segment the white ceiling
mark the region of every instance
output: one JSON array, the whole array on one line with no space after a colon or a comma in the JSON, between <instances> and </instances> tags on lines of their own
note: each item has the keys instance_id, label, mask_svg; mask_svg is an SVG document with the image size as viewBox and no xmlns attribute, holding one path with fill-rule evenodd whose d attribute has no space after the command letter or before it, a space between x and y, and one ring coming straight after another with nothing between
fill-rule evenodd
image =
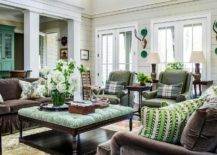
<instances>
[{"instance_id":1,"label":"white ceiling","mask_svg":"<svg viewBox=\"0 0 217 155\"><path fill-rule=\"evenodd\" d=\"M4 19L16 21L21 22L23 22L24 18L23 10L15 8L5 6L1 5L0 6L0 19ZM55 18L43 16L40 16L40 23L51 21L56 20L58 19Z\"/></svg>"}]
</instances>

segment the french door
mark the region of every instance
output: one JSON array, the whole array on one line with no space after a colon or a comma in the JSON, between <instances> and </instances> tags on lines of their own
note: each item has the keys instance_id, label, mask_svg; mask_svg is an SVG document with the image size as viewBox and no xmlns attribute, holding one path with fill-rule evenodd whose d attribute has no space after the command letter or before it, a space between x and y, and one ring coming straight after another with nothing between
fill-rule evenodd
<instances>
[{"instance_id":1,"label":"french door","mask_svg":"<svg viewBox=\"0 0 217 155\"><path fill-rule=\"evenodd\" d=\"M131 43L135 41L134 40L133 32L135 28L136 27L130 27L126 28L119 28L107 30L104 30L98 31L97 36L97 55L96 68L97 76L96 81L98 85L104 85L111 71L124 70L134 71L136 70L135 63L132 62L135 58L135 54L134 52L136 47Z\"/></svg>"},{"instance_id":2,"label":"french door","mask_svg":"<svg viewBox=\"0 0 217 155\"><path fill-rule=\"evenodd\" d=\"M206 18L200 18L196 19L192 19L180 20L169 22L155 23L153 29L154 27L153 36L154 34L153 45L153 50L159 52L161 62L158 66L158 70L159 72L165 69L166 64L171 62L180 61L178 62L183 62L185 70L187 70L191 72L194 70L194 64L190 63L190 58L192 51L203 51L205 58L207 57L207 43L206 45L207 39L207 22ZM205 64L201 65L201 69L203 78L206 79L207 75L207 66L208 65Z\"/></svg>"}]
</instances>

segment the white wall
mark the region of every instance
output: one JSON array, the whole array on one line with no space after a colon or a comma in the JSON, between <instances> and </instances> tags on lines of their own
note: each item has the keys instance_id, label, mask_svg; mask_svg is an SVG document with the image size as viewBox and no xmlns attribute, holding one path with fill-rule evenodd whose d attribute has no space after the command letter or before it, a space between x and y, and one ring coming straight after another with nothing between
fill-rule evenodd
<instances>
[{"instance_id":1,"label":"white wall","mask_svg":"<svg viewBox=\"0 0 217 155\"><path fill-rule=\"evenodd\" d=\"M176 4L153 8L143 9L139 9L132 11L128 11L120 12L117 14L110 13L112 14L101 17L98 17L93 19L93 30L95 30L98 27L100 27L108 25L120 24L132 22L137 22L138 24L138 28L141 29L145 27L147 27L149 33L147 37L148 41L147 50L150 51L150 30L151 20L157 18L161 18L172 16L177 16L185 14L189 14L201 12L209 12L211 13L212 25L215 19L217 20L217 1L215 0L199 0L201 1L196 1L192 2ZM217 55L215 55L214 50L217 46L217 42L215 39L215 35L213 31L212 30L212 34L211 53L211 60L207 60L207 61L211 61L212 66L211 71L211 77L216 83L217 81ZM145 60L140 57L140 48L137 53L139 58L138 61L138 67L139 71L147 72L151 71L149 66L145 64ZM93 50L92 55L94 55L95 47L94 38L93 40ZM94 58L94 56L92 58L92 62L91 64L95 63ZM94 36L95 32L96 31L93 31L92 38ZM131 0L126 0L129 1ZM212 26L211 24L210 27Z\"/></svg>"}]
</instances>

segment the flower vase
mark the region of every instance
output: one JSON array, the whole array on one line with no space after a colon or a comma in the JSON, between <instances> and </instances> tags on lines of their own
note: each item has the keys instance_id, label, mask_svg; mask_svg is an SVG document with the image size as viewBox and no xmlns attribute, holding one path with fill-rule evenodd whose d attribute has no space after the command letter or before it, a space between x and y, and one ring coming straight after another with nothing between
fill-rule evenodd
<instances>
[{"instance_id":1,"label":"flower vase","mask_svg":"<svg viewBox=\"0 0 217 155\"><path fill-rule=\"evenodd\" d=\"M51 92L51 96L53 105L56 106L61 106L65 103L65 99L66 97L64 93L60 93L56 90L55 90Z\"/></svg>"}]
</instances>

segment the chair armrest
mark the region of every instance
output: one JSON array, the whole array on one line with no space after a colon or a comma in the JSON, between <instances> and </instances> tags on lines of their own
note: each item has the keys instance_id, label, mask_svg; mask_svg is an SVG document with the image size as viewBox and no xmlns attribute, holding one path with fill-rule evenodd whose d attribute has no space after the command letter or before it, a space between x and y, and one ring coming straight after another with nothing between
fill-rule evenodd
<instances>
[{"instance_id":1,"label":"chair armrest","mask_svg":"<svg viewBox=\"0 0 217 155\"><path fill-rule=\"evenodd\" d=\"M120 155L121 147L126 147L124 146L131 148L136 151L138 149L146 154L150 154L169 155L174 155L174 153L177 155L214 155L214 153L202 152L197 152L188 150L181 146L176 145L163 142L161 142L149 139L141 136L135 135L129 133L123 132L118 132L112 137L111 142L111 154L114 155Z\"/></svg>"},{"instance_id":2,"label":"chair armrest","mask_svg":"<svg viewBox=\"0 0 217 155\"><path fill-rule=\"evenodd\" d=\"M176 99L176 102L180 102L184 101L188 99L190 99L189 93L184 93L179 95L178 95Z\"/></svg>"},{"instance_id":3,"label":"chair armrest","mask_svg":"<svg viewBox=\"0 0 217 155\"><path fill-rule=\"evenodd\" d=\"M98 94L103 94L104 92L104 88L102 88L98 86L91 86L91 89L93 93L97 95Z\"/></svg>"},{"instance_id":4,"label":"chair armrest","mask_svg":"<svg viewBox=\"0 0 217 155\"><path fill-rule=\"evenodd\" d=\"M144 98L147 99L151 99L156 98L157 94L157 90L149 92L144 92L143 95Z\"/></svg>"}]
</instances>

